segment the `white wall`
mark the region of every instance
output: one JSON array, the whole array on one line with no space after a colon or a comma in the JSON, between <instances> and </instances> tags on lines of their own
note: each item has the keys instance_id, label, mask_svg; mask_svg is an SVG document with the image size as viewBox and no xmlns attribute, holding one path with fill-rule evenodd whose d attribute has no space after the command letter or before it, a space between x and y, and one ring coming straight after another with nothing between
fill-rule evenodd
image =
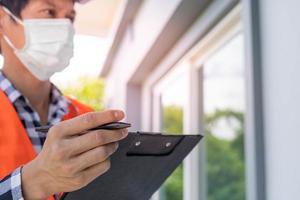
<instances>
[{"instance_id":1,"label":"white wall","mask_svg":"<svg viewBox=\"0 0 300 200\"><path fill-rule=\"evenodd\" d=\"M182 0L165 0L161 1L145 0L137 14L131 26L128 27L117 53L109 74L107 77L106 97L107 107L114 108L118 108L126 110L127 102L126 104L127 86L128 80L139 65L141 61L151 47L163 28L170 19L170 18L175 11L177 7Z\"/></svg>"},{"instance_id":2,"label":"white wall","mask_svg":"<svg viewBox=\"0 0 300 200\"><path fill-rule=\"evenodd\" d=\"M290 0L286 1L278 0L260 0L261 26L262 58L263 71L262 71L264 107L263 113L264 117L265 140L266 178L267 200L284 200L295 199L299 196L300 180L300 159L298 155L300 144L300 121L298 115L300 111L300 15L300 0ZM110 73L107 78L107 96L110 107L126 108L127 84L129 78L151 46L153 41L157 36L180 1L178 0L168 0L160 1L146 0L139 12L133 25L127 32L121 44ZM157 11L154 14L153 9ZM143 30L149 30L144 33Z\"/></svg>"},{"instance_id":3,"label":"white wall","mask_svg":"<svg viewBox=\"0 0 300 200\"><path fill-rule=\"evenodd\" d=\"M299 199L300 179L300 158L299 154L300 150L300 75L300 0L290 0L286 1L278 0L264 0L260 1L262 54L264 105L264 122L266 147L266 171L267 199L272 200L280 200Z\"/></svg>"}]
</instances>

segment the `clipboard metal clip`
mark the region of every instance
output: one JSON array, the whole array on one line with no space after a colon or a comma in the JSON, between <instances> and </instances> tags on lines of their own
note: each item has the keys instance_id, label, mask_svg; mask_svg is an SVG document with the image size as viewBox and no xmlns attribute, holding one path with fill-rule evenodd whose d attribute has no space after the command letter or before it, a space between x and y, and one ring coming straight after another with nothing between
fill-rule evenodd
<instances>
[{"instance_id":1,"label":"clipboard metal clip","mask_svg":"<svg viewBox=\"0 0 300 200\"><path fill-rule=\"evenodd\" d=\"M177 145L182 141L183 137L181 136L169 136L160 134L159 136L154 134L147 134L139 133L139 134L135 139L129 149L127 153L127 156L166 156L170 154L175 150Z\"/></svg>"}]
</instances>

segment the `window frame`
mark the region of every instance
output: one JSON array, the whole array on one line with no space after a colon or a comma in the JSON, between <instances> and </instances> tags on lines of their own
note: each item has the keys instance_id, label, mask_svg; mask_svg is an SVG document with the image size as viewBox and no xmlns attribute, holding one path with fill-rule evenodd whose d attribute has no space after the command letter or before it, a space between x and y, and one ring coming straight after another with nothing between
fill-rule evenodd
<instances>
[{"instance_id":1,"label":"window frame","mask_svg":"<svg viewBox=\"0 0 300 200\"><path fill-rule=\"evenodd\" d=\"M202 81L202 65L208 56L219 49L225 43L236 35L239 34L242 28L241 23L245 22L244 18L245 12L242 13L241 4L237 3L230 6L219 10L218 14L211 15L219 15L219 21L215 22L211 22L209 30L205 37L203 37L203 30L196 33L200 39L200 44L204 48L209 47L209 53L203 54L200 59L196 59L189 54L181 54L180 59L174 57L173 60L176 60L176 64L164 63L157 67L145 81L142 88L142 117L142 129L157 131L161 129L160 120L161 122L161 97L155 88L170 70L174 69L179 62L189 56L190 66L188 70L188 92L194 95L189 95L188 102L184 109L184 133L198 133L203 131L199 125L199 121L202 121L203 114L202 99L203 94ZM205 165L205 143L201 142L184 161L184 200L206 200L206 192ZM247 135L245 143L246 151L246 168L247 174L245 182L246 186L247 199L249 199L249 193L251 192L250 196L259 196L266 191L263 190L253 190L256 179L265 180L264 173L262 177L258 177L259 171L264 171L264 169L258 169L252 166L248 166L249 158L257 157L257 150L246 147L258 145L263 149L263 143L257 144L256 140L251 138L256 138L256 134L252 130L256 128L254 123L247 124L253 119L248 119L254 116L255 106L248 106L253 100L257 94L249 87L253 82L254 78L252 74L247 74L246 85L246 99L247 103L246 114L246 121L247 127L244 133ZM243 30L246 40L248 40L250 27L244 24ZM246 59L246 74L253 66L248 66L252 58L250 56L250 61ZM246 58L249 56L248 47L245 43L245 52ZM227 34L220 36L220 30L227 30ZM153 200L160 200L157 194L153 196ZM256 177L249 179L250 174ZM175 47L174 51L180 49L180 47ZM193 44L198 44L199 40ZM195 114L195 109L199 111ZM252 141L246 141L250 138ZM194 173L188 173L192 171Z\"/></svg>"}]
</instances>

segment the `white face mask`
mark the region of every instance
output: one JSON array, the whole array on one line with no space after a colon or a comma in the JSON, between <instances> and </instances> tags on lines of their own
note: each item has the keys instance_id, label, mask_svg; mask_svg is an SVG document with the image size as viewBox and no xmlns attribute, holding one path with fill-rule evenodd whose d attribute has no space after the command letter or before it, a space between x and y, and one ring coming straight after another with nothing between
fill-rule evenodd
<instances>
[{"instance_id":1,"label":"white face mask","mask_svg":"<svg viewBox=\"0 0 300 200\"><path fill-rule=\"evenodd\" d=\"M27 19L23 21L16 17L7 9L3 7L4 10L16 20L19 24L23 25L25 34L25 46L21 49L17 49L12 43L7 36L4 35L4 38L9 45L13 48L16 55L29 71L37 78L42 81L48 80L54 73L59 72L65 69L69 64L70 60L73 56L73 41L75 32L72 24L69 19Z\"/></svg>"}]
</instances>

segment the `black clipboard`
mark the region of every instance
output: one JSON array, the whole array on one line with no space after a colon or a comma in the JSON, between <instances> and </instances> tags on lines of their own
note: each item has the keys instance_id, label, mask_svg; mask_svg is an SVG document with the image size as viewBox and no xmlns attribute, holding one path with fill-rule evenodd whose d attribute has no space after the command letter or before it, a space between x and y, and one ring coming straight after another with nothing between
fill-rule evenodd
<instances>
[{"instance_id":1,"label":"black clipboard","mask_svg":"<svg viewBox=\"0 0 300 200\"><path fill-rule=\"evenodd\" d=\"M94 200L148 200L159 188L164 182L180 164L183 160L199 142L203 136L199 135L167 135L147 133L129 133L128 137L124 140L120 142L119 148L115 154L111 158L111 168L108 172L97 178L91 183L82 189L69 193L65 193L62 198L64 200L81 200L85 199Z\"/></svg>"}]
</instances>

